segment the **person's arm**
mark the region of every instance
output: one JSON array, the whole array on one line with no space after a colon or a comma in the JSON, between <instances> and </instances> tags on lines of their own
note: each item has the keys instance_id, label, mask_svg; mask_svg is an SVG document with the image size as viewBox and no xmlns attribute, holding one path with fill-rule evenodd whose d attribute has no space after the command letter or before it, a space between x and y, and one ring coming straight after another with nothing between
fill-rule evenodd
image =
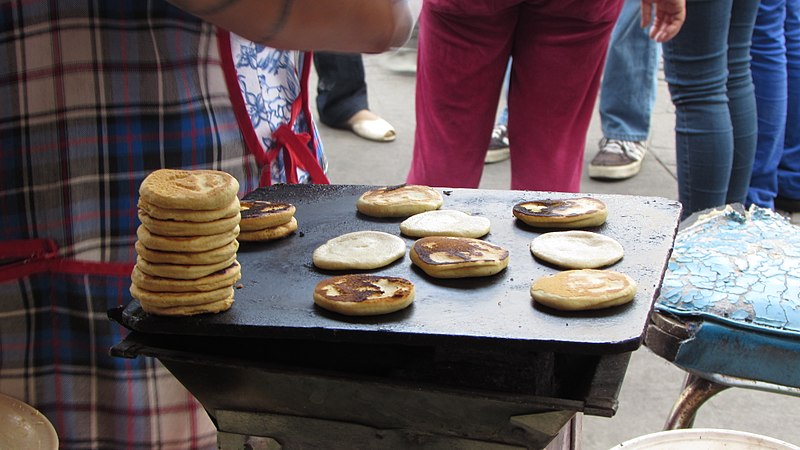
<instances>
[{"instance_id":1,"label":"person's arm","mask_svg":"<svg viewBox=\"0 0 800 450\"><path fill-rule=\"evenodd\" d=\"M650 37L658 42L665 42L673 38L680 30L684 22L686 13L685 0L641 0L642 9L642 17L641 26L644 27L649 24L655 10L655 15L650 33Z\"/></svg>"},{"instance_id":2,"label":"person's arm","mask_svg":"<svg viewBox=\"0 0 800 450\"><path fill-rule=\"evenodd\" d=\"M401 45L408 39L413 23L409 8L405 0L167 0L176 6L211 23L255 42L279 49L326 50L359 53L376 53Z\"/></svg>"}]
</instances>

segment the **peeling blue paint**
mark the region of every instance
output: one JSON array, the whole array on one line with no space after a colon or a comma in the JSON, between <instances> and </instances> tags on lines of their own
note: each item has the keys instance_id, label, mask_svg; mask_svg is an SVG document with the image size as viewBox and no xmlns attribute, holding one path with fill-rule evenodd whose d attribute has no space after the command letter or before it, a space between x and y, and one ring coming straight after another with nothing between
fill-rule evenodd
<instances>
[{"instance_id":1,"label":"peeling blue paint","mask_svg":"<svg viewBox=\"0 0 800 450\"><path fill-rule=\"evenodd\" d=\"M656 309L680 316L692 315L745 328L758 328L772 333L800 335L800 228L770 210L753 206L747 211L741 211L729 206L698 218L696 222L679 232L662 286L661 295L656 304Z\"/></svg>"}]
</instances>

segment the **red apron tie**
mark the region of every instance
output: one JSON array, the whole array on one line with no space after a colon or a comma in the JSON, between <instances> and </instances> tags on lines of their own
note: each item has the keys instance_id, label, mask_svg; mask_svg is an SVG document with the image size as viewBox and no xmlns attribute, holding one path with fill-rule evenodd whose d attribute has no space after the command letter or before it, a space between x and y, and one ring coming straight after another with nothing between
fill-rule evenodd
<instances>
[{"instance_id":1,"label":"red apron tie","mask_svg":"<svg viewBox=\"0 0 800 450\"><path fill-rule=\"evenodd\" d=\"M5 264L0 264L0 283L19 279L39 273L50 272L78 274L124 276L130 276L134 263L125 263L86 261L62 258L58 254L58 248L54 240L46 239L30 239L28 240L14 240L0 242L0 260L8 260Z\"/></svg>"}]
</instances>

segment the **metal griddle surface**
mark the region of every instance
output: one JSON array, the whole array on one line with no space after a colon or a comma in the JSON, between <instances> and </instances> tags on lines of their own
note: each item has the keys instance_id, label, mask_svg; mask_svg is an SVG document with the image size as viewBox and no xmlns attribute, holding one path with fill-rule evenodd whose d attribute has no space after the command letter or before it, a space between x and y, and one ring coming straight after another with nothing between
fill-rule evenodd
<instances>
[{"instance_id":1,"label":"metal griddle surface","mask_svg":"<svg viewBox=\"0 0 800 450\"><path fill-rule=\"evenodd\" d=\"M321 309L313 304L312 293L316 283L339 272L317 270L310 261L313 250L330 238L362 229L382 231L404 237L409 249L414 240L401 235L398 227L402 219L374 219L356 212L356 199L371 186L329 185L280 185L254 191L245 198L290 202L297 207L298 232L285 239L262 243L242 242L237 257L242 266L242 280L231 309L223 313L182 318L162 317L144 313L135 299L122 312L122 322L127 328L145 333L248 338L312 339L364 343L378 342L407 345L486 345L498 349L522 347L526 350L605 354L635 350L640 344L648 317L673 244L680 211L679 203L661 198L613 195L592 195L608 204L609 216L605 225L591 230L614 238L624 246L625 257L609 268L629 274L638 284L638 292L633 303L601 311L564 313L532 303L529 291L532 280L560 270L532 257L528 243L543 231L525 226L512 216L512 206L518 202L546 198L561 198L581 195L543 192L458 189L440 189L444 196L443 209L457 209L491 219L491 232L483 239L510 250L509 268L492 277L443 280L431 278L412 264L408 255L389 266L368 273L404 277L416 284L416 301L407 309L384 316L347 317Z\"/></svg>"}]
</instances>

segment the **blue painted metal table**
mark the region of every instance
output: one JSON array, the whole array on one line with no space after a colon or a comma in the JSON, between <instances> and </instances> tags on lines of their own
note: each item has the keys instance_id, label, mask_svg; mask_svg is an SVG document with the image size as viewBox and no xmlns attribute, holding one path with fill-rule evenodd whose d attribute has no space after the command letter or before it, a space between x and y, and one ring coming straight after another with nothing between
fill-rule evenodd
<instances>
[{"instance_id":1,"label":"blue painted metal table","mask_svg":"<svg viewBox=\"0 0 800 450\"><path fill-rule=\"evenodd\" d=\"M725 388L733 386L800 395L800 229L770 210L755 207L745 210L740 204L727 206L697 214L686 221L679 232L645 340L646 345L660 355L688 372L687 383L664 428L690 427L698 408L709 398Z\"/></svg>"}]
</instances>

